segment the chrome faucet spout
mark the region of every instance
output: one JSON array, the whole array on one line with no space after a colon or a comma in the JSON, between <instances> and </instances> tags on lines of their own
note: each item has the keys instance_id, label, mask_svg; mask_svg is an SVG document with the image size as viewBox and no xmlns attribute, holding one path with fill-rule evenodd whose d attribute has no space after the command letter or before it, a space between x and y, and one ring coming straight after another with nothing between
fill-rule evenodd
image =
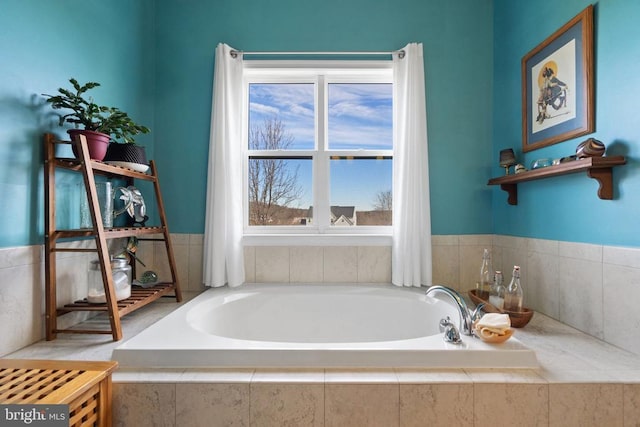
<instances>
[{"instance_id":1,"label":"chrome faucet spout","mask_svg":"<svg viewBox=\"0 0 640 427\"><path fill-rule=\"evenodd\" d=\"M454 301L459 313L460 319L460 329L465 335L472 336L473 334L473 322L479 313L482 307L478 307L471 313L465 301L458 292L446 286L439 285L435 285L428 288L425 295L429 296L435 293L441 293L449 296Z\"/></svg>"}]
</instances>

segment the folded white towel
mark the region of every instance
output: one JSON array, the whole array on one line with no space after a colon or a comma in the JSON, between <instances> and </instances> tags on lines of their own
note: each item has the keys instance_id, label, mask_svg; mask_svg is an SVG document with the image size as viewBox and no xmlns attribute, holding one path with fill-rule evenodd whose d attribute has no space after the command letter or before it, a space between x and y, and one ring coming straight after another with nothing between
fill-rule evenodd
<instances>
[{"instance_id":1,"label":"folded white towel","mask_svg":"<svg viewBox=\"0 0 640 427\"><path fill-rule=\"evenodd\" d=\"M483 317L478 320L475 326L476 329L481 335L486 337L496 335L505 335L512 325L508 314L490 313L486 313Z\"/></svg>"}]
</instances>

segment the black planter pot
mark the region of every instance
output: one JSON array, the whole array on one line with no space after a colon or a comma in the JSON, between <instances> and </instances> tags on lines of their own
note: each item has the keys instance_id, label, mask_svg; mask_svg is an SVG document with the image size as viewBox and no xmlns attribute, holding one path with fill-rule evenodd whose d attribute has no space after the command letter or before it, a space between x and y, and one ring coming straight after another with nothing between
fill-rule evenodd
<instances>
[{"instance_id":1,"label":"black planter pot","mask_svg":"<svg viewBox=\"0 0 640 427\"><path fill-rule=\"evenodd\" d=\"M113 161L136 163L145 165L149 164L146 157L145 147L133 144L110 143L104 158L104 162Z\"/></svg>"}]
</instances>

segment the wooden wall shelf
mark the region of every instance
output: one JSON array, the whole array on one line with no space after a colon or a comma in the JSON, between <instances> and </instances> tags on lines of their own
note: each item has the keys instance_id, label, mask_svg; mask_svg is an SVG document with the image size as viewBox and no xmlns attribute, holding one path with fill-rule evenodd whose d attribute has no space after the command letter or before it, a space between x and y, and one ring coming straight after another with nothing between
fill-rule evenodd
<instances>
[{"instance_id":1,"label":"wooden wall shelf","mask_svg":"<svg viewBox=\"0 0 640 427\"><path fill-rule=\"evenodd\" d=\"M508 203L511 205L517 205L517 184L521 182L536 180L558 176L586 171L588 176L598 181L599 185L597 194L600 199L609 200L613 200L613 190L612 171L613 167L626 164L626 159L622 156L611 156L609 157L593 157L581 159L547 167L523 172L516 174L493 178L488 181L488 185L500 185L501 189L508 193Z\"/></svg>"}]
</instances>

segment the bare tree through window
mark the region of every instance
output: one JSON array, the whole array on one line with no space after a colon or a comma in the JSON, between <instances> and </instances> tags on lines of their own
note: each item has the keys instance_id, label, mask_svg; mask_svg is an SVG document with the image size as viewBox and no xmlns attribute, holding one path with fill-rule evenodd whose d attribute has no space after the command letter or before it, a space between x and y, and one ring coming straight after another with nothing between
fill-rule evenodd
<instances>
[{"instance_id":1,"label":"bare tree through window","mask_svg":"<svg viewBox=\"0 0 640 427\"><path fill-rule=\"evenodd\" d=\"M379 191L376 196L376 200L374 204L374 209L380 211L392 211L392 191L390 190L385 191Z\"/></svg>"},{"instance_id":2,"label":"bare tree through window","mask_svg":"<svg viewBox=\"0 0 640 427\"><path fill-rule=\"evenodd\" d=\"M375 199L372 204L373 211L361 212L359 215L360 225L374 225L383 226L392 224L392 190L380 190L376 195Z\"/></svg>"},{"instance_id":3,"label":"bare tree through window","mask_svg":"<svg viewBox=\"0 0 640 427\"><path fill-rule=\"evenodd\" d=\"M249 225L290 225L296 223L300 223L299 218L304 215L303 210L289 208L293 203L301 199L303 192L298 179L299 164L294 166L286 159L273 156L251 156L249 160L248 182L249 200ZM276 115L249 129L249 150L274 150L274 155L280 150L287 150L294 142L293 136L287 132L284 124Z\"/></svg>"}]
</instances>

